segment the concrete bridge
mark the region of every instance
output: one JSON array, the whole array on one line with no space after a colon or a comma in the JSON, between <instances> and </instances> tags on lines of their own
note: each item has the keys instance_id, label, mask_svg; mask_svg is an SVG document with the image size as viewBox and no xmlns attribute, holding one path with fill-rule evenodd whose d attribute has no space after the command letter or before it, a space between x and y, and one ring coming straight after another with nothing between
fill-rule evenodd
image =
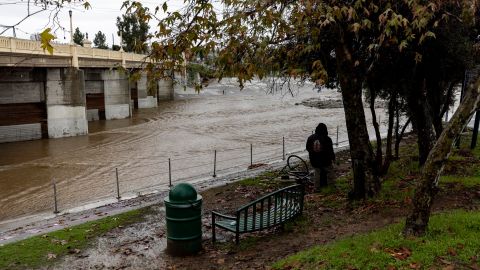
<instances>
[{"instance_id":1,"label":"concrete bridge","mask_svg":"<svg viewBox=\"0 0 480 270\"><path fill-rule=\"evenodd\" d=\"M156 107L159 100L173 100L173 81L169 79L149 83L145 74L137 81L130 81L125 73L119 67L138 69L146 62L151 61L144 55L72 45L54 44L54 51L52 55L42 49L40 42L6 37L0 37L0 143L45 138L56 138L88 134L88 121L120 119L130 117L133 109L149 108Z\"/></svg>"}]
</instances>

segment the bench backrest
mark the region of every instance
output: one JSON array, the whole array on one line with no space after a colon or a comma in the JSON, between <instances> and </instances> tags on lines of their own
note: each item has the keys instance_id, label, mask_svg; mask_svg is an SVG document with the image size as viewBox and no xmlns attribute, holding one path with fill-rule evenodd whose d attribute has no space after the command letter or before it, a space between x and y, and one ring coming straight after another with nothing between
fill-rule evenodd
<instances>
[{"instance_id":1,"label":"bench backrest","mask_svg":"<svg viewBox=\"0 0 480 270\"><path fill-rule=\"evenodd\" d=\"M304 196L305 189L303 185L299 184L283 188L272 193L266 195L240 208L236 212L236 217L237 231L247 232L260 230L281 224L294 217L301 214L303 210Z\"/></svg>"}]
</instances>

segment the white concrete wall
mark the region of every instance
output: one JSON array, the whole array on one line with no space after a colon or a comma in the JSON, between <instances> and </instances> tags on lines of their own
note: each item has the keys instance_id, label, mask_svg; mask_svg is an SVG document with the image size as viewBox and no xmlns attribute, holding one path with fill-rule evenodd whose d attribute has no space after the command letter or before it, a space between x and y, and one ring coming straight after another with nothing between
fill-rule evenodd
<instances>
[{"instance_id":1,"label":"white concrete wall","mask_svg":"<svg viewBox=\"0 0 480 270\"><path fill-rule=\"evenodd\" d=\"M104 83L105 99L105 116L107 120L120 119L128 118L130 115L130 92L129 83L128 79L126 75L118 71L114 70L105 70L103 74Z\"/></svg>"},{"instance_id":2,"label":"white concrete wall","mask_svg":"<svg viewBox=\"0 0 480 270\"><path fill-rule=\"evenodd\" d=\"M139 99L144 98L145 98L148 96L147 89L147 78L145 74L143 74L137 82L137 86L138 96Z\"/></svg>"},{"instance_id":3,"label":"white concrete wall","mask_svg":"<svg viewBox=\"0 0 480 270\"><path fill-rule=\"evenodd\" d=\"M86 114L86 110L84 106L79 106L75 107L62 105L56 105L47 107L48 121L48 133L50 138L57 138L84 135L88 135L88 124Z\"/></svg>"},{"instance_id":4,"label":"white concrete wall","mask_svg":"<svg viewBox=\"0 0 480 270\"><path fill-rule=\"evenodd\" d=\"M40 123L36 123L32 124L26 124L10 126L0 126L0 143L19 141L33 140L42 138L41 125Z\"/></svg>"},{"instance_id":5,"label":"white concrete wall","mask_svg":"<svg viewBox=\"0 0 480 270\"><path fill-rule=\"evenodd\" d=\"M106 105L105 110L105 115L107 120L120 119L124 119L129 117L130 113L130 105L128 104L118 104L116 105Z\"/></svg>"},{"instance_id":6,"label":"white concrete wall","mask_svg":"<svg viewBox=\"0 0 480 270\"><path fill-rule=\"evenodd\" d=\"M158 106L156 97L150 96L145 97L147 98L139 98L138 101L138 105L139 109L144 108L154 108Z\"/></svg>"},{"instance_id":7,"label":"white concrete wall","mask_svg":"<svg viewBox=\"0 0 480 270\"><path fill-rule=\"evenodd\" d=\"M139 109L144 108L153 108L158 106L156 97L148 95L148 84L147 77L144 73L138 81L137 80L138 100L138 107Z\"/></svg>"},{"instance_id":8,"label":"white concrete wall","mask_svg":"<svg viewBox=\"0 0 480 270\"><path fill-rule=\"evenodd\" d=\"M54 68L56 69L48 69L46 86L48 133L50 138L55 138L75 136L88 134L88 127L86 107L85 82L82 70L64 69Z\"/></svg>"},{"instance_id":9,"label":"white concrete wall","mask_svg":"<svg viewBox=\"0 0 480 270\"><path fill-rule=\"evenodd\" d=\"M165 78L158 81L158 99L161 100L173 100L174 96L174 93L173 80L169 78Z\"/></svg>"},{"instance_id":10,"label":"white concrete wall","mask_svg":"<svg viewBox=\"0 0 480 270\"><path fill-rule=\"evenodd\" d=\"M88 109L86 110L87 114L87 121L98 121L99 119L99 110L97 109Z\"/></svg>"}]
</instances>

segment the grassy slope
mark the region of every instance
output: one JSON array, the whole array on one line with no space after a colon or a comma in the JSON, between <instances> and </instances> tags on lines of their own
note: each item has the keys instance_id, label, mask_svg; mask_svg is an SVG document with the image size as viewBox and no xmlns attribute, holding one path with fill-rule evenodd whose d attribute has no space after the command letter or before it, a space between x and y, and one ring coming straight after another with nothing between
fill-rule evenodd
<instances>
[{"instance_id":1,"label":"grassy slope","mask_svg":"<svg viewBox=\"0 0 480 270\"><path fill-rule=\"evenodd\" d=\"M130 224L143 220L144 215L150 211L148 207L143 209L135 210L83 224L69 228L49 233L6 245L0 248L0 269L17 269L32 268L49 265L62 256L71 253L77 253L83 248L87 247L92 240L99 236L120 226L124 226Z\"/></svg>"},{"instance_id":2,"label":"grassy slope","mask_svg":"<svg viewBox=\"0 0 480 270\"><path fill-rule=\"evenodd\" d=\"M319 246L306 250L276 263L274 267L278 269L389 269L416 269L416 267L427 269L432 266L436 269L451 266L463 269L475 264L480 257L480 212L472 212L454 211L433 216L430 223L429 232L425 237L414 239L405 239L399 235L404 224L397 224L376 232L349 238L323 246ZM415 179L420 171L417 165L418 152L415 145L408 145L402 148L402 158L392 164L391 168L383 183L382 194L371 200L380 201L407 201L413 196ZM456 184L455 188L464 187L471 188L480 186L480 147L472 151L468 150L467 145L470 141L465 138L462 142L461 150L456 150L449 159L440 182L441 187L452 188L449 184ZM347 176L343 179L339 179L340 189L343 185L348 186L351 176Z\"/></svg>"},{"instance_id":3,"label":"grassy slope","mask_svg":"<svg viewBox=\"0 0 480 270\"><path fill-rule=\"evenodd\" d=\"M426 237L406 239L400 236L403 224L397 224L369 234L352 237L324 246L318 246L291 256L275 264L273 268L280 269L389 269L406 269L418 267L427 269L442 259L443 265L451 263L459 267L472 264L480 254L480 212L471 212L455 211L451 213L446 213L433 216L430 222L430 230Z\"/></svg>"}]
</instances>

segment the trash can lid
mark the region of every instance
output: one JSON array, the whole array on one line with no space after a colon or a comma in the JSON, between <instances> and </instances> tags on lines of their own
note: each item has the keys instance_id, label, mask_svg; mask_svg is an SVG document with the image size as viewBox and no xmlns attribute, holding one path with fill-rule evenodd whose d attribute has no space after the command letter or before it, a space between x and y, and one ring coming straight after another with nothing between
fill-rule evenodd
<instances>
[{"instance_id":1,"label":"trash can lid","mask_svg":"<svg viewBox=\"0 0 480 270\"><path fill-rule=\"evenodd\" d=\"M194 187L190 184L186 183L180 183L172 188L169 193L169 198L170 202L182 202L193 201L197 200L197 192Z\"/></svg>"}]
</instances>

